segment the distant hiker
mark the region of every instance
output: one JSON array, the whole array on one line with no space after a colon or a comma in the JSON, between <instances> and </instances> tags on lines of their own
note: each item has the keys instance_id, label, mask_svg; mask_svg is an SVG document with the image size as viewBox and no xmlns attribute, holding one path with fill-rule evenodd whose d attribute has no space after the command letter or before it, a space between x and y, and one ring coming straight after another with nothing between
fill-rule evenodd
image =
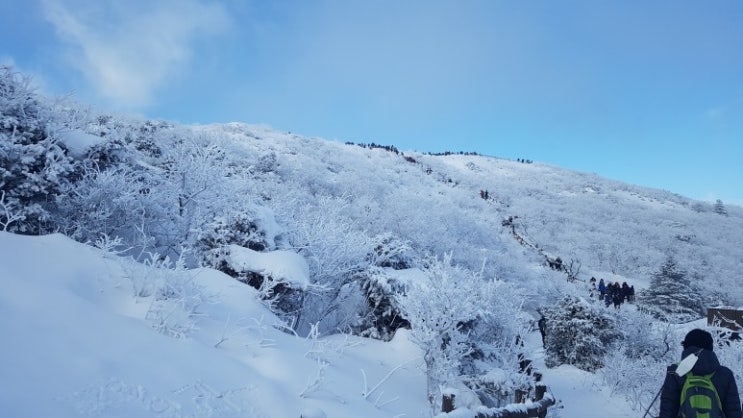
<instances>
[{"instance_id":1,"label":"distant hiker","mask_svg":"<svg viewBox=\"0 0 743 418\"><path fill-rule=\"evenodd\" d=\"M608 283L605 288L604 297L604 302L606 307L609 307L613 302L614 295L615 291L614 284L612 283Z\"/></svg>"},{"instance_id":2,"label":"distant hiker","mask_svg":"<svg viewBox=\"0 0 743 418\"><path fill-rule=\"evenodd\" d=\"M623 302L623 296L621 290L622 289L617 289L616 286L613 294L612 297L612 303L615 309L620 309L620 307Z\"/></svg>"},{"instance_id":3,"label":"distant hiker","mask_svg":"<svg viewBox=\"0 0 743 418\"><path fill-rule=\"evenodd\" d=\"M734 374L729 368L722 366L713 350L713 338L709 332L699 329L694 329L687 334L682 344L683 348L682 359L695 354L698 358L690 372L683 376L679 376L676 372L677 364L669 366L661 391L660 413L658 418L676 418L686 411L688 414L682 416L717 418L742 418L743 414ZM685 397L691 400L682 402L684 385L695 380L700 376L709 376L715 390L707 390L707 395L702 388L697 396L691 397ZM701 414L694 414L695 400L702 398L707 405L707 415ZM697 412L701 406L696 404ZM713 395L716 390L717 396Z\"/></svg>"},{"instance_id":4,"label":"distant hiker","mask_svg":"<svg viewBox=\"0 0 743 418\"><path fill-rule=\"evenodd\" d=\"M560 257L555 258L554 260L547 257L547 262L550 268L560 271L563 270L563 263Z\"/></svg>"},{"instance_id":5,"label":"distant hiker","mask_svg":"<svg viewBox=\"0 0 743 418\"><path fill-rule=\"evenodd\" d=\"M626 281L622 283L621 291L622 295L622 302L626 302L629 301L629 295L630 291L629 286Z\"/></svg>"},{"instance_id":6,"label":"distant hiker","mask_svg":"<svg viewBox=\"0 0 743 418\"><path fill-rule=\"evenodd\" d=\"M595 278L592 277L590 281L590 285L589 294L590 299L593 299L597 293L596 281Z\"/></svg>"},{"instance_id":7,"label":"distant hiker","mask_svg":"<svg viewBox=\"0 0 743 418\"><path fill-rule=\"evenodd\" d=\"M601 279L600 280L598 286L599 294L599 298L603 300L606 292L606 286L603 278Z\"/></svg>"},{"instance_id":8,"label":"distant hiker","mask_svg":"<svg viewBox=\"0 0 743 418\"><path fill-rule=\"evenodd\" d=\"M630 302L634 302L635 298L635 290L633 285L631 285L630 287L629 285L628 296L628 301Z\"/></svg>"},{"instance_id":9,"label":"distant hiker","mask_svg":"<svg viewBox=\"0 0 743 418\"><path fill-rule=\"evenodd\" d=\"M612 302L615 309L619 309L623 301L624 296L623 295L622 288L618 281L612 286Z\"/></svg>"},{"instance_id":10,"label":"distant hiker","mask_svg":"<svg viewBox=\"0 0 743 418\"><path fill-rule=\"evenodd\" d=\"M538 325L539 331L541 335L543 347L546 347L546 330L547 328L546 319L543 314L540 313L540 318L538 321Z\"/></svg>"}]
</instances>

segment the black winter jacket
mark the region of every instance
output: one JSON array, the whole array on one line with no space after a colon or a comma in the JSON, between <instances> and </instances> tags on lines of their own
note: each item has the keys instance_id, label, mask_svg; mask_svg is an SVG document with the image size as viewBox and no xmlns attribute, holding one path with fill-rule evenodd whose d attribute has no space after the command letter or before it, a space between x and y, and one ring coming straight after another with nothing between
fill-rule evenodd
<instances>
[{"instance_id":1,"label":"black winter jacket","mask_svg":"<svg viewBox=\"0 0 743 418\"><path fill-rule=\"evenodd\" d=\"M697 361L692 370L693 374L704 375L715 372L711 379L719 395L723 412L726 418L743 418L738 390L733 372L727 367L720 365L718 358L713 351L688 346L682 353L682 359L690 354L699 352ZM676 370L677 365L668 366L666 377L661 392L660 414L658 418L677 418L679 411L681 391L686 378L677 375Z\"/></svg>"}]
</instances>

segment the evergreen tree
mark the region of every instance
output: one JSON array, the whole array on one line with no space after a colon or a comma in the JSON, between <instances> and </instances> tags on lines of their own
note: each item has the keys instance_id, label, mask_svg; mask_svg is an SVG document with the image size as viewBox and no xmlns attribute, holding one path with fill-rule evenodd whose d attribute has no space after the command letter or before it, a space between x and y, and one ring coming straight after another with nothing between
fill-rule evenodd
<instances>
[{"instance_id":1,"label":"evergreen tree","mask_svg":"<svg viewBox=\"0 0 743 418\"><path fill-rule=\"evenodd\" d=\"M697 290L693 287L684 270L680 268L674 258L669 256L661 267L659 271L653 274L649 287L637 295L637 303L640 310L650 314L659 319L673 323L681 323L700 318L705 315L705 308Z\"/></svg>"},{"instance_id":2,"label":"evergreen tree","mask_svg":"<svg viewBox=\"0 0 743 418\"><path fill-rule=\"evenodd\" d=\"M593 371L603 366L603 358L613 342L619 338L613 317L609 316L608 311L579 297L567 295L556 304L556 306L542 309L542 313L546 321L545 361L546 367L554 367L564 364L569 364L586 371Z\"/></svg>"},{"instance_id":3,"label":"evergreen tree","mask_svg":"<svg viewBox=\"0 0 743 418\"><path fill-rule=\"evenodd\" d=\"M360 280L360 287L367 305L366 311L360 315L352 326L352 331L358 335L387 341L391 340L398 328L410 328L410 323L404 316L398 300L400 294L404 293L404 284L390 274L383 267L371 266L359 274Z\"/></svg>"},{"instance_id":4,"label":"evergreen tree","mask_svg":"<svg viewBox=\"0 0 743 418\"><path fill-rule=\"evenodd\" d=\"M27 234L38 234L48 232L54 229L51 211L55 203L55 197L60 194L60 186L66 182L72 170L72 159L66 155L66 149L47 133L47 126L52 110L34 93L29 77L20 75L7 66L0 66L0 189L3 193L0 202L0 223L6 226L8 231ZM10 212L14 215L15 223L10 224Z\"/></svg>"},{"instance_id":5,"label":"evergreen tree","mask_svg":"<svg viewBox=\"0 0 743 418\"><path fill-rule=\"evenodd\" d=\"M724 216L728 216L727 210L726 209L722 201L723 200L717 199L714 205L714 212L716 213Z\"/></svg>"}]
</instances>

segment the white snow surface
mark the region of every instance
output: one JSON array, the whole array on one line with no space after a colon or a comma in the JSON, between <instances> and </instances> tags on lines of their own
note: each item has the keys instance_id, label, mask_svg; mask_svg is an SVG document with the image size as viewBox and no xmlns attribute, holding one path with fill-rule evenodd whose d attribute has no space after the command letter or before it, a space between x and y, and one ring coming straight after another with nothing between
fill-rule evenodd
<instances>
[{"instance_id":1,"label":"white snow surface","mask_svg":"<svg viewBox=\"0 0 743 418\"><path fill-rule=\"evenodd\" d=\"M258 273L264 276L270 276L274 281L286 283L291 285L295 288L306 289L310 282L310 276L309 267L305 259L295 252L288 250L280 250L264 252L260 252L236 245L229 245L229 256L227 256L227 262L235 271L248 271Z\"/></svg>"},{"instance_id":2,"label":"white snow surface","mask_svg":"<svg viewBox=\"0 0 743 418\"><path fill-rule=\"evenodd\" d=\"M134 296L133 289L143 275L155 282L178 281L163 272L57 235L30 237L0 232L0 258L2 291L0 295L0 359L0 408L3 417L353 417L420 417L432 415L425 398L425 379L422 354L405 330L400 330L390 343L350 336L300 338L280 330L280 322L260 303L256 291L213 269L179 270L180 280L186 280L208 299L195 310L196 327L184 338L172 338L155 329L162 319L154 308L168 299L155 290L149 296ZM568 366L551 369L541 368L551 392L558 400L560 406L551 410L549 417L630 417L639 415L622 398L615 396L591 374ZM275 252L270 257L285 258L287 266L297 262L287 254Z\"/></svg>"},{"instance_id":3,"label":"white snow surface","mask_svg":"<svg viewBox=\"0 0 743 418\"><path fill-rule=\"evenodd\" d=\"M76 130L67 130L63 131L58 134L58 139L66 145L71 155L75 157L80 157L84 155L88 148L104 141L102 137L89 134L80 130L74 129Z\"/></svg>"}]
</instances>

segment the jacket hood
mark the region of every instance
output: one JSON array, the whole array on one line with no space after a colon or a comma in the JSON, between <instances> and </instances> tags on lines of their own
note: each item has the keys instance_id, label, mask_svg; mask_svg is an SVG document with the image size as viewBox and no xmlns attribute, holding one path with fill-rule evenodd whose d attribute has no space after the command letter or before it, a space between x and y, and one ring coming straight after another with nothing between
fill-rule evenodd
<instances>
[{"instance_id":1,"label":"jacket hood","mask_svg":"<svg viewBox=\"0 0 743 418\"><path fill-rule=\"evenodd\" d=\"M691 346L683 350L682 359L695 352L699 358L692 369L692 372L697 375L710 374L719 368L720 364L716 354L712 351Z\"/></svg>"}]
</instances>

